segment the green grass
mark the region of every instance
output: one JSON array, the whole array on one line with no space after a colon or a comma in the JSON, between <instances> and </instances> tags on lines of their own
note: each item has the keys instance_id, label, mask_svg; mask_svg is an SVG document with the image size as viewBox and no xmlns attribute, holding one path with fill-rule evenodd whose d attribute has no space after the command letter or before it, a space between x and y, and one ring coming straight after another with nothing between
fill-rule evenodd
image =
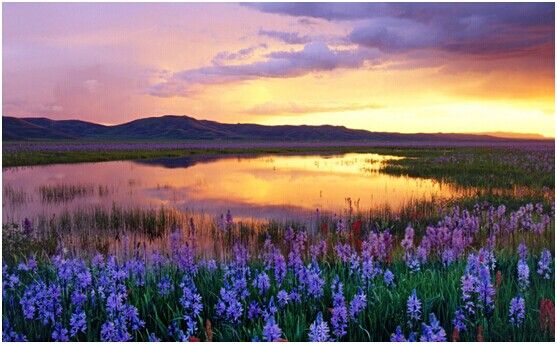
<instances>
[{"instance_id":1,"label":"green grass","mask_svg":"<svg viewBox=\"0 0 557 344\"><path fill-rule=\"evenodd\" d=\"M549 164L554 165L554 153L545 155L538 160L530 156L533 152L527 151L500 149L475 148L477 149L457 149L445 151L428 151L421 154L408 153L404 159L392 161L382 170L386 173L397 175L407 175L412 177L431 178L465 187L480 187L489 191L496 192L508 188L523 186L540 189L544 187L554 189L554 169L544 169L540 166L545 162L540 159L547 159ZM459 160L453 162L443 162L439 159L453 157Z\"/></svg>"}]
</instances>

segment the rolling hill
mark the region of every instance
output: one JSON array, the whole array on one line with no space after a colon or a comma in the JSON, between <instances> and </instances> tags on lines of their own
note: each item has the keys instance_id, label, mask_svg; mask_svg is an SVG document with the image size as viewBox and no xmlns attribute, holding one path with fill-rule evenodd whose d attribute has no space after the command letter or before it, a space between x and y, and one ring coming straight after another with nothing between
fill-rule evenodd
<instances>
[{"instance_id":1,"label":"rolling hill","mask_svg":"<svg viewBox=\"0 0 557 344\"><path fill-rule=\"evenodd\" d=\"M445 140L460 141L484 141L503 140L495 135L455 134L436 133L432 134L409 134L380 132L352 129L341 126L322 125L318 126L297 125L289 125L269 126L254 124L228 124L205 120L199 120L186 116L148 117L117 125L108 126L79 120L54 120L46 118L20 118L3 116L2 140L7 141L71 140L99 140L126 141L174 140L178 141L191 140L246 140L269 141L410 141L441 141Z\"/></svg>"}]
</instances>

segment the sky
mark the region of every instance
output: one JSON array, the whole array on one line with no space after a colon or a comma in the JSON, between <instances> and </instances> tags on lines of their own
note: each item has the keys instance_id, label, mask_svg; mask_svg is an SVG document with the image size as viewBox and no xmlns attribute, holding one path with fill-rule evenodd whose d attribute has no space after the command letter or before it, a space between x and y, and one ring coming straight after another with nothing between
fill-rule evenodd
<instances>
[{"instance_id":1,"label":"sky","mask_svg":"<svg viewBox=\"0 0 557 344\"><path fill-rule=\"evenodd\" d=\"M23 117L42 116L57 119L79 119L106 124L117 124L144 117L174 114L229 123L292 124L330 124L376 131L405 132L491 132L495 131L533 133L554 137L554 3L468 3L454 4L432 3L188 3L50 3L3 3L2 97L3 115Z\"/></svg>"}]
</instances>

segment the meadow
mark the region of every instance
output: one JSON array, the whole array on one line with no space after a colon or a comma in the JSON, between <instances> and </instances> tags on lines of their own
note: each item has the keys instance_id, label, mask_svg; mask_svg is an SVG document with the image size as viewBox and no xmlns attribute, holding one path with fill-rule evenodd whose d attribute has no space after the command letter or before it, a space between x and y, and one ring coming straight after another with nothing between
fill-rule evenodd
<instances>
[{"instance_id":1,"label":"meadow","mask_svg":"<svg viewBox=\"0 0 557 344\"><path fill-rule=\"evenodd\" d=\"M131 208L115 204L110 208L78 209L32 221L27 219L3 224L3 341L349 341L552 341L554 337L554 239L555 233L554 190L554 149L527 146L518 148L447 147L443 148L365 147L341 149L391 154L404 157L382 166L384 173L436 179L477 190L463 198L410 203L396 212L387 208L374 212L349 208L337 214L318 214L309 222L245 221L229 211L215 217L163 208ZM101 194L103 189L95 185L49 185L39 191L44 204L65 202L88 193ZM9 188L3 192L15 202L25 202L26 195Z\"/></svg>"},{"instance_id":2,"label":"meadow","mask_svg":"<svg viewBox=\"0 0 557 344\"><path fill-rule=\"evenodd\" d=\"M4 339L53 340L216 340L248 341L257 339L270 341L282 339L292 341L321 340L361 341L412 338L416 340L551 340L553 312L554 293L552 247L554 232L553 210L530 204L511 212L503 207L477 207L470 211L453 208L436 224L432 224L420 235L411 227L406 228L402 238L387 229L379 230L360 218L321 222L319 233L310 234L302 229L278 229L257 235L258 245L250 244L230 215L218 227L214 240L223 243L224 255L215 259L196 256L196 226L184 231L174 231L168 235L167 249L147 254L142 247L133 247L119 257L98 254L90 258L73 257L62 251L50 258L31 256L3 269Z\"/></svg>"}]
</instances>

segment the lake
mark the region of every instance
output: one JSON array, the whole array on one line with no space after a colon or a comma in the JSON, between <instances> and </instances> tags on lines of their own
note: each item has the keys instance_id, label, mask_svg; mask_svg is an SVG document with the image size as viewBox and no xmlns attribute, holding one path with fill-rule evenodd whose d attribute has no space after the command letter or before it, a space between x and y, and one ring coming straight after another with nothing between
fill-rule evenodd
<instances>
[{"instance_id":1,"label":"lake","mask_svg":"<svg viewBox=\"0 0 557 344\"><path fill-rule=\"evenodd\" d=\"M52 165L3 169L3 221L19 222L26 217L31 219L41 215L47 217L62 211L95 206L110 207L114 203L122 206L161 207L192 211L218 216L229 211L237 218L285 220L294 218L302 219L317 212L338 213L352 206L356 210L364 211L381 209L387 207L395 211L411 201L454 197L461 192L451 185L432 180L388 175L380 171L380 167L389 159L399 159L401 157L364 153L333 155L198 156L183 158Z\"/></svg>"}]
</instances>

